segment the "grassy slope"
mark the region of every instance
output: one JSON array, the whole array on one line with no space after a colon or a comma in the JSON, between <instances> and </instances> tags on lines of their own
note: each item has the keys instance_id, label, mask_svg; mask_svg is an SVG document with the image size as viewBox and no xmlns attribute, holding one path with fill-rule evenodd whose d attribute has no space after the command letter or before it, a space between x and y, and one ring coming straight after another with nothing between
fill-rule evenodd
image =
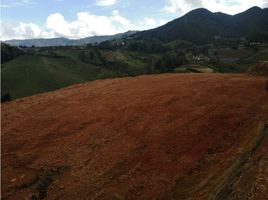
<instances>
[{"instance_id":1,"label":"grassy slope","mask_svg":"<svg viewBox=\"0 0 268 200\"><path fill-rule=\"evenodd\" d=\"M91 61L97 65L82 62L79 57L82 50L64 49L58 49L50 52L42 52L42 54L48 56L36 55L23 55L2 65L1 71L2 75L2 95L8 93L10 94L12 99L28 96L38 93L49 91L77 83L98 79L117 77L128 75L110 67L109 62L105 68L99 66L102 66L100 58L95 53L94 60ZM111 56L116 60L126 63L126 66L121 66L128 68L129 75L143 74L149 71L148 66L138 58L142 55L131 54L125 51L120 51L118 52L111 52ZM109 61L109 56L102 54L105 59Z\"/></svg>"},{"instance_id":2,"label":"grassy slope","mask_svg":"<svg viewBox=\"0 0 268 200\"><path fill-rule=\"evenodd\" d=\"M106 69L101 68L90 64L83 63L76 59L70 57L62 58L55 58L43 56L24 55L2 65L1 74L2 72L2 94L10 93L12 99L31 95L42 92L49 91L53 90L76 83L97 79L108 77L116 76L116 74Z\"/></svg>"}]
</instances>

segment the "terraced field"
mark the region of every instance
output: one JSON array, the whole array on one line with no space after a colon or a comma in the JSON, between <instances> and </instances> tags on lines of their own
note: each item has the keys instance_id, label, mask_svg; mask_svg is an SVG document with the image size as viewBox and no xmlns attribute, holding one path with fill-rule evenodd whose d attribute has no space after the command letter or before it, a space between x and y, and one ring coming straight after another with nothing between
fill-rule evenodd
<instances>
[{"instance_id":1,"label":"terraced field","mask_svg":"<svg viewBox=\"0 0 268 200\"><path fill-rule=\"evenodd\" d=\"M149 199L244 199L267 199L268 181L267 161L268 149L267 141L268 93L265 89L265 78L247 75L197 74L164 74L95 81L25 98L2 104L2 199Z\"/></svg>"}]
</instances>

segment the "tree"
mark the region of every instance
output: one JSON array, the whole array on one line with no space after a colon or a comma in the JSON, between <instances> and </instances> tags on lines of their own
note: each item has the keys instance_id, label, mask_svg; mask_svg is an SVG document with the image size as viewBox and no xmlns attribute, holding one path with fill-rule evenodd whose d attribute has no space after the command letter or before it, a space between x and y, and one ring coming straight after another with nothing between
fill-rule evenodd
<instances>
[{"instance_id":1,"label":"tree","mask_svg":"<svg viewBox=\"0 0 268 200\"><path fill-rule=\"evenodd\" d=\"M94 52L92 51L90 51L90 55L89 56L92 61L94 58Z\"/></svg>"},{"instance_id":2,"label":"tree","mask_svg":"<svg viewBox=\"0 0 268 200\"><path fill-rule=\"evenodd\" d=\"M155 70L159 72L173 72L175 68L179 67L184 64L187 63L187 59L185 57L184 53L179 53L171 52L166 54L160 59L156 62L155 66Z\"/></svg>"}]
</instances>

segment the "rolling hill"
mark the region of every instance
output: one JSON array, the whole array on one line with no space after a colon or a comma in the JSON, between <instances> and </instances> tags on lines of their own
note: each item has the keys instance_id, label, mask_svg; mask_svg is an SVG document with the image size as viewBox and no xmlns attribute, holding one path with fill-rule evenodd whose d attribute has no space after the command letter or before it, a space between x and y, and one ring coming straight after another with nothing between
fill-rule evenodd
<instances>
[{"instance_id":1,"label":"rolling hill","mask_svg":"<svg viewBox=\"0 0 268 200\"><path fill-rule=\"evenodd\" d=\"M155 199L186 200L195 199L202 200L215 199L242 200L249 199L256 200L267 199L268 178L268 136L267 132L268 108L268 93L265 89L265 78L246 75L221 74L164 74L127 78L102 80L76 85L51 92L20 99L2 104L1 156L2 161L1 172L1 191L3 199L91 199L95 200L126 199Z\"/></svg>"},{"instance_id":2,"label":"rolling hill","mask_svg":"<svg viewBox=\"0 0 268 200\"><path fill-rule=\"evenodd\" d=\"M37 50L37 48L28 48L27 50L23 50L21 55L9 61L2 64L1 67L2 80L1 89L1 96L5 96L8 95L12 100L18 98L29 96L39 93L50 91L78 83L100 79L127 76L135 76L141 74L151 73L151 67L148 63L151 56L136 52L118 51L102 50L95 47L77 47L59 47L55 48L45 47ZM12 55L11 53L2 51L2 55L6 54L10 56ZM20 51L14 47L9 47Z\"/></svg>"},{"instance_id":3,"label":"rolling hill","mask_svg":"<svg viewBox=\"0 0 268 200\"><path fill-rule=\"evenodd\" d=\"M54 90L63 87L77 83L79 83L97 79L101 79L109 77L121 76L119 72L114 72L111 70L100 67L89 63L84 63L80 60L74 57L64 57L60 58L41 55L23 55L7 63L3 64L1 71L2 75L2 82L1 89L2 95L9 94L12 99L28 96L38 93Z\"/></svg>"}]
</instances>

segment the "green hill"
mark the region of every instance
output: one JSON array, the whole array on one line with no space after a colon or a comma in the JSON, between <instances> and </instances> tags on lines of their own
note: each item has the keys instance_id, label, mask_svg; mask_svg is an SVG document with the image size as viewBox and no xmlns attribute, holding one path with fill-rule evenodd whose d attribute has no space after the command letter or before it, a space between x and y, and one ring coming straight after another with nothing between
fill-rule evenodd
<instances>
[{"instance_id":1,"label":"green hill","mask_svg":"<svg viewBox=\"0 0 268 200\"><path fill-rule=\"evenodd\" d=\"M152 55L136 52L132 52L124 50L117 50L117 51L89 46L85 47L55 47L33 48L26 48L23 55L21 55L1 65L2 85L1 96L9 96L13 99L32 95L38 93L46 92L74 84L92 80L126 76L133 76L141 74L152 73L151 64Z\"/></svg>"},{"instance_id":2,"label":"green hill","mask_svg":"<svg viewBox=\"0 0 268 200\"><path fill-rule=\"evenodd\" d=\"M98 79L110 77L120 76L121 75L110 70L95 66L91 64L86 64L76 59L70 57L60 58L56 58L47 56L35 55L24 55L19 57L18 57L13 60L2 65L2 71L1 69L2 77L2 95L9 93L12 99L28 96L38 93L54 90L59 88L77 83Z\"/></svg>"}]
</instances>

